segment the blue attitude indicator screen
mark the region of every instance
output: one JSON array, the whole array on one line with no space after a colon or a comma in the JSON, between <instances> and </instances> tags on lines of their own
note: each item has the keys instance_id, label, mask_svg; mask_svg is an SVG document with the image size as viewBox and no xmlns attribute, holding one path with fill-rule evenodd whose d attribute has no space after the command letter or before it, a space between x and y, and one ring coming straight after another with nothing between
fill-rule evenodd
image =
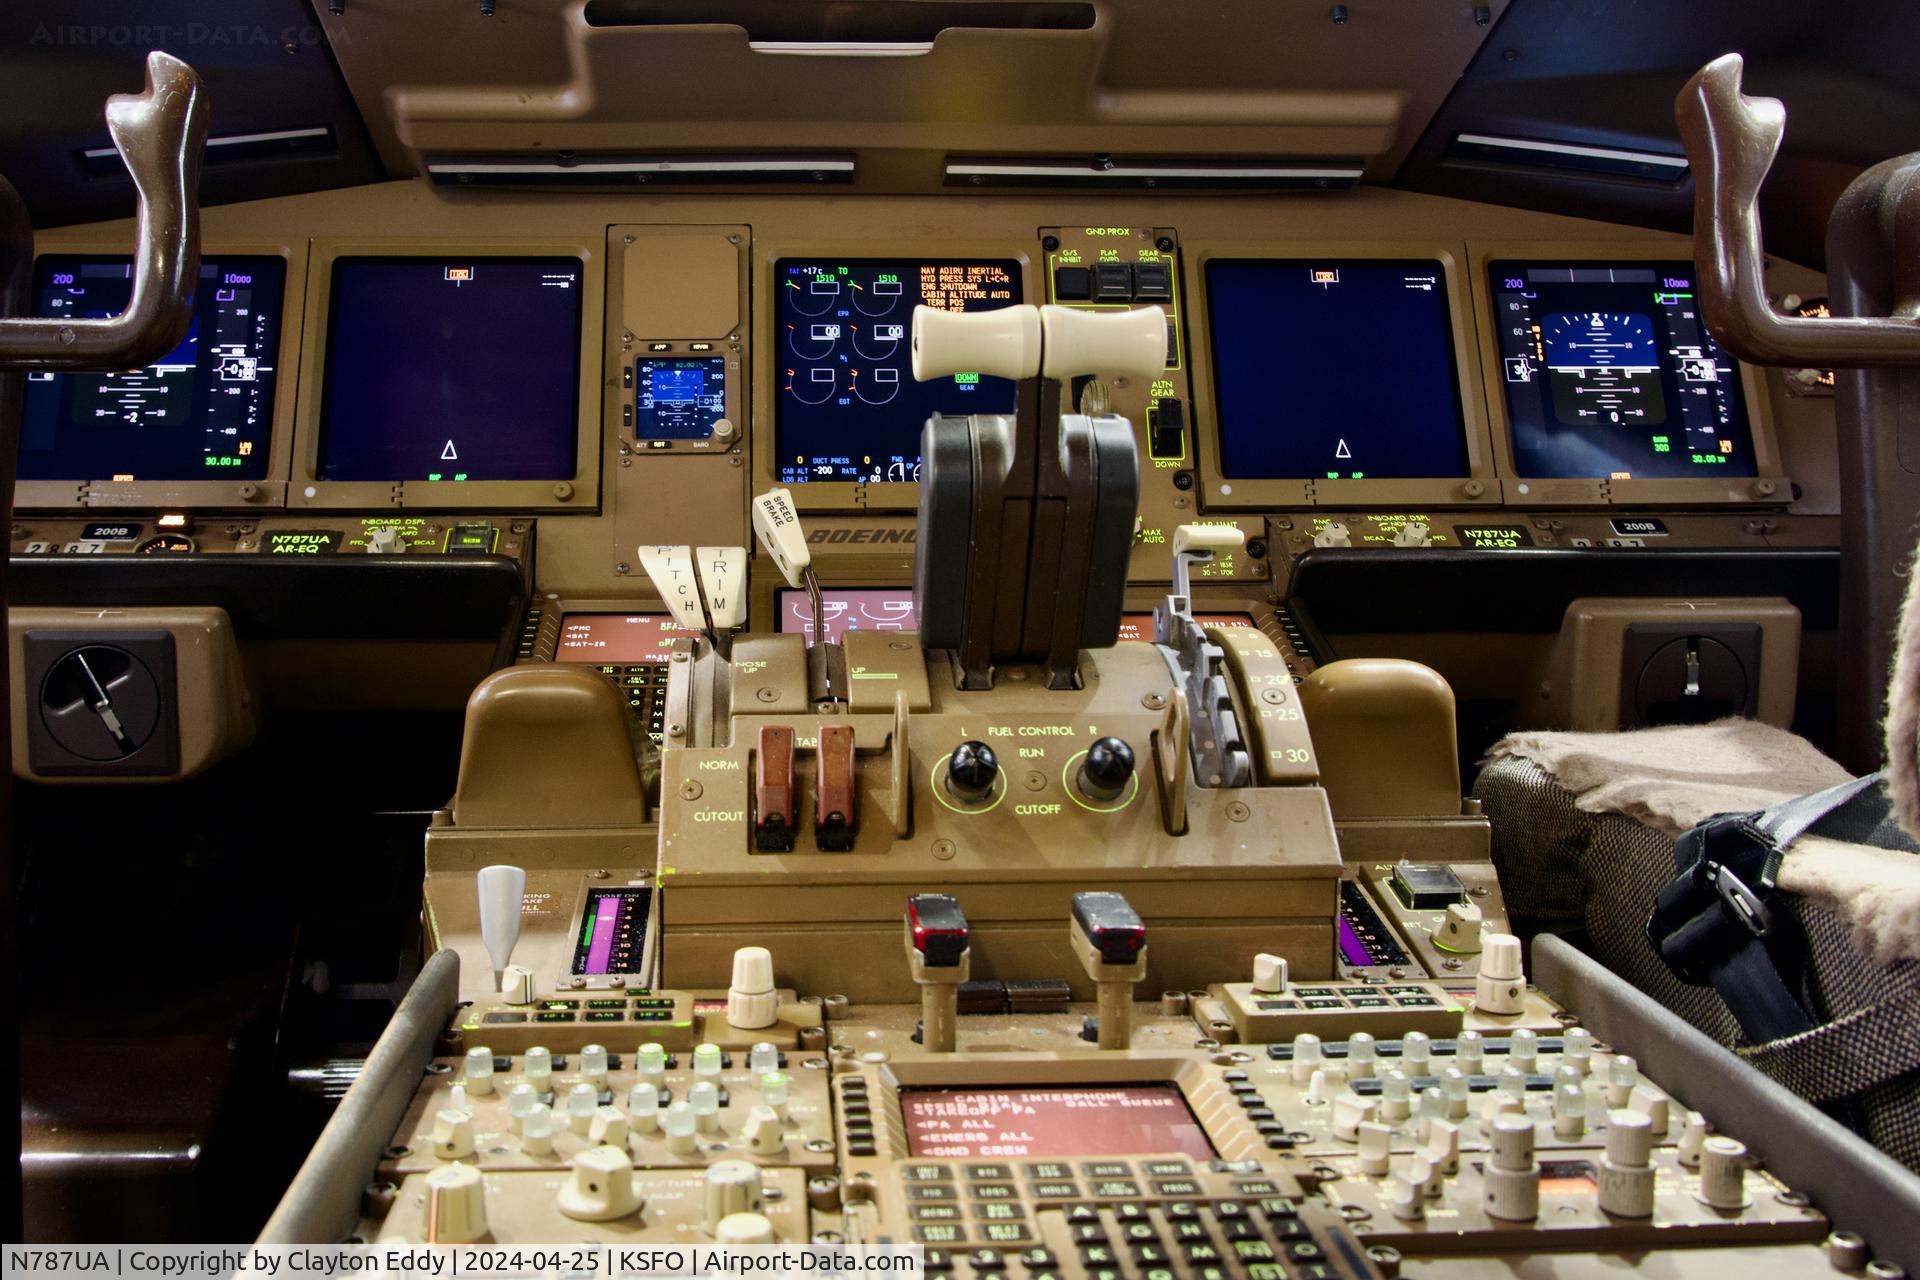
<instances>
[{"instance_id":1,"label":"blue attitude indicator screen","mask_svg":"<svg viewBox=\"0 0 1920 1280\"><path fill-rule=\"evenodd\" d=\"M285 272L285 260L275 256L203 257L191 305L192 318L185 338L173 351L146 368L108 373L32 373L26 376L18 476L24 480L103 480L178 481L264 478L268 470ZM51 255L38 259L35 275L35 314L44 318L99 319L122 313L132 295L132 258L123 256L88 257Z\"/></svg>"},{"instance_id":2,"label":"blue attitude indicator screen","mask_svg":"<svg viewBox=\"0 0 1920 1280\"><path fill-rule=\"evenodd\" d=\"M704 440L711 437L715 423L725 416L727 360L723 357L694 357L690 358L650 358L637 361L634 380L636 397L635 436L642 440Z\"/></svg>"},{"instance_id":3,"label":"blue attitude indicator screen","mask_svg":"<svg viewBox=\"0 0 1920 1280\"><path fill-rule=\"evenodd\" d=\"M1617 479L1754 476L1756 463L1738 366L1713 340L1700 317L1692 263L1607 263L1495 261L1488 266L1516 473L1529 478Z\"/></svg>"},{"instance_id":4,"label":"blue attitude indicator screen","mask_svg":"<svg viewBox=\"0 0 1920 1280\"><path fill-rule=\"evenodd\" d=\"M319 477L335 481L562 480L574 477L578 432L583 268L578 258L449 258L343 257L334 262L319 446Z\"/></svg>"},{"instance_id":5,"label":"blue attitude indicator screen","mask_svg":"<svg viewBox=\"0 0 1920 1280\"><path fill-rule=\"evenodd\" d=\"M1231 479L1361 479L1454 478L1469 474L1444 267L1436 260L1213 260L1205 267L1220 430L1222 475Z\"/></svg>"},{"instance_id":6,"label":"blue attitude indicator screen","mask_svg":"<svg viewBox=\"0 0 1920 1280\"><path fill-rule=\"evenodd\" d=\"M1014 381L966 372L924 383L914 382L910 369L912 313L917 304L961 313L991 310L1021 302L1019 263L1012 261L781 260L775 264L777 363L775 430L778 477L783 482L911 482L919 480L921 431L932 414L1005 413L1015 408Z\"/></svg>"}]
</instances>

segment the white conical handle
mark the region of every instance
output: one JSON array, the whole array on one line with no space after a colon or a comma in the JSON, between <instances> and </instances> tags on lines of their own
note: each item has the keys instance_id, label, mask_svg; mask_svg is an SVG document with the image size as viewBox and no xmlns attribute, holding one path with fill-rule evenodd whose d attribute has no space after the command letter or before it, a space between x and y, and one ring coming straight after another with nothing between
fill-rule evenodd
<instances>
[{"instance_id":1,"label":"white conical handle","mask_svg":"<svg viewBox=\"0 0 1920 1280\"><path fill-rule=\"evenodd\" d=\"M1038 310L1030 305L1006 307L987 312L962 313L918 306L913 313L911 367L916 382L968 372L1015 379L1034 378L1041 370L1041 320Z\"/></svg>"},{"instance_id":2,"label":"white conical handle","mask_svg":"<svg viewBox=\"0 0 1920 1280\"><path fill-rule=\"evenodd\" d=\"M497 990L519 936L526 875L524 869L508 865L493 865L481 869L477 875L478 898L482 938L491 960Z\"/></svg>"},{"instance_id":3,"label":"white conical handle","mask_svg":"<svg viewBox=\"0 0 1920 1280\"><path fill-rule=\"evenodd\" d=\"M1161 376L1167 366L1168 339L1166 314L1159 306L1119 312L1098 312L1050 305L1039 308L1043 340L1042 375L1060 381L1083 375L1119 375L1148 378Z\"/></svg>"}]
</instances>

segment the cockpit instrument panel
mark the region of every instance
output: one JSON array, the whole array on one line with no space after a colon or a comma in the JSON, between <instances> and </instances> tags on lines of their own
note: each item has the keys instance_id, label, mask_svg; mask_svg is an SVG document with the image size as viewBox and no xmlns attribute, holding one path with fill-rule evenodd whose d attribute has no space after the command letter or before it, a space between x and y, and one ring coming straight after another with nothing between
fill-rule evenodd
<instances>
[{"instance_id":1,"label":"cockpit instrument panel","mask_svg":"<svg viewBox=\"0 0 1920 1280\"><path fill-rule=\"evenodd\" d=\"M1611 480L1755 476L1756 458L1738 366L1707 332L1696 296L1694 266L1688 262L1586 262L1494 261L1487 265L1515 473L1521 477Z\"/></svg>"},{"instance_id":2,"label":"cockpit instrument panel","mask_svg":"<svg viewBox=\"0 0 1920 1280\"><path fill-rule=\"evenodd\" d=\"M921 430L930 414L1004 413L1014 408L1014 382L967 372L923 384L913 381L910 357L912 314L916 305L966 312L990 310L1021 302L1020 264L1011 260L827 260L783 258L774 264L778 350L774 356L776 477L783 484L819 482L914 482L919 478Z\"/></svg>"},{"instance_id":3,"label":"cockpit instrument panel","mask_svg":"<svg viewBox=\"0 0 1920 1280\"><path fill-rule=\"evenodd\" d=\"M259 480L268 474L286 266L283 258L264 256L203 257L187 335L173 351L146 368L109 373L28 374L23 413L18 475L23 480L107 480L140 481ZM34 310L46 318L94 319L117 315L125 308L132 291L132 259L125 256L46 255L37 260Z\"/></svg>"},{"instance_id":4,"label":"cockpit instrument panel","mask_svg":"<svg viewBox=\"0 0 1920 1280\"><path fill-rule=\"evenodd\" d=\"M1350 480L1448 478L1467 476L1469 466L1445 267L1435 259L1212 259L1206 263L1207 300L1218 403L1221 474L1230 480Z\"/></svg>"},{"instance_id":5,"label":"cockpit instrument panel","mask_svg":"<svg viewBox=\"0 0 1920 1280\"><path fill-rule=\"evenodd\" d=\"M333 262L316 473L330 481L563 481L575 476L582 344L583 264L573 257L342 257Z\"/></svg>"}]
</instances>

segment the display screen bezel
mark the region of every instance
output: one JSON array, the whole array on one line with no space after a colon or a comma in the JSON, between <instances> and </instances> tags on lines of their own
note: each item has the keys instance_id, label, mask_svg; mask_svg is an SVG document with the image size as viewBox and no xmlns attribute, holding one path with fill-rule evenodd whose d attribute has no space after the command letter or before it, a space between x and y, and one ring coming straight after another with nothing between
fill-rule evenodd
<instances>
[{"instance_id":1,"label":"display screen bezel","mask_svg":"<svg viewBox=\"0 0 1920 1280\"><path fill-rule=\"evenodd\" d=\"M1626 244L1599 242L1537 241L1488 242L1472 246L1473 284L1495 457L1504 480L1506 504L1515 509L1575 506L1625 507L1782 506L1790 499L1791 483L1784 474L1764 372L1737 360L1755 463L1755 476L1606 479L1518 477L1511 441L1511 426L1502 379L1491 272L1494 262L1655 264L1693 259L1691 243L1682 239L1663 242Z\"/></svg>"},{"instance_id":2,"label":"display screen bezel","mask_svg":"<svg viewBox=\"0 0 1920 1280\"><path fill-rule=\"evenodd\" d=\"M605 321L605 246L592 239L393 238L316 239L308 265L294 467L287 493L287 509L345 509L590 511L598 506L600 476L601 387L605 349L599 340ZM376 258L443 261L526 260L577 257L581 271L573 476L550 480L327 480L319 475L323 409L332 321L334 264L341 259Z\"/></svg>"},{"instance_id":3,"label":"display screen bezel","mask_svg":"<svg viewBox=\"0 0 1920 1280\"><path fill-rule=\"evenodd\" d=\"M880 482L822 481L786 486L779 479L778 439L775 424L781 366L777 306L756 305L753 319L756 349L752 385L755 492L787 487L798 510L849 513L911 512L918 508L919 485L915 482ZM778 264L784 261L890 261L992 262L1017 264L1021 301L1029 302L1045 296L1037 282L1033 254L1037 244L1013 234L997 240L955 238L950 240L757 240L753 243L755 299L766 300L776 286Z\"/></svg>"},{"instance_id":4,"label":"display screen bezel","mask_svg":"<svg viewBox=\"0 0 1920 1280\"><path fill-rule=\"evenodd\" d=\"M1484 385L1477 366L1472 311L1457 244L1412 240L1344 241L1188 240L1185 263L1187 296L1199 300L1187 308L1195 353L1204 353L1208 370L1192 379L1195 432L1201 444L1197 465L1204 509L1222 511L1267 510L1309 507L1396 508L1419 512L1427 508L1466 508L1499 505L1501 492L1490 444ZM1428 260L1440 264L1466 464L1463 475L1450 477L1333 479L1249 479L1226 476L1222 471L1223 440L1214 352L1212 297L1207 287L1208 265L1214 261L1351 262Z\"/></svg>"},{"instance_id":5,"label":"display screen bezel","mask_svg":"<svg viewBox=\"0 0 1920 1280\"><path fill-rule=\"evenodd\" d=\"M114 480L111 475L77 480L20 480L15 487L15 507L21 511L148 509L197 511L274 509L283 506L295 443L294 424L308 274L305 268L305 243L247 240L208 240L203 247L204 258L276 257L286 262L276 356L278 367L267 447L269 455L265 476L256 479ZM125 238L108 241L85 235L70 237L57 231L43 234L36 243L35 280L40 272L39 258L101 258L129 256Z\"/></svg>"}]
</instances>

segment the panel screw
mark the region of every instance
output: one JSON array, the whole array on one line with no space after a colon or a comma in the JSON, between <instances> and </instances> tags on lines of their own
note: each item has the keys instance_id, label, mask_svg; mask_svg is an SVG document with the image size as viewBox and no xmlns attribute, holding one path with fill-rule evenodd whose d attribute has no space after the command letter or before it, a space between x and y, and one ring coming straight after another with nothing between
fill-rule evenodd
<instances>
[{"instance_id":1,"label":"panel screw","mask_svg":"<svg viewBox=\"0 0 1920 1280\"><path fill-rule=\"evenodd\" d=\"M755 695L758 700L765 703L771 703L777 701L779 697L779 692L777 688L769 686L764 686L757 689Z\"/></svg>"},{"instance_id":2,"label":"panel screw","mask_svg":"<svg viewBox=\"0 0 1920 1280\"><path fill-rule=\"evenodd\" d=\"M935 858L941 860L950 860L957 854L957 847L951 839L941 839L934 842L930 851Z\"/></svg>"},{"instance_id":3,"label":"panel screw","mask_svg":"<svg viewBox=\"0 0 1920 1280\"><path fill-rule=\"evenodd\" d=\"M1060 246L1060 241L1056 236L1048 235L1042 238L1042 246L1044 251L1049 252L1056 251Z\"/></svg>"},{"instance_id":4,"label":"panel screw","mask_svg":"<svg viewBox=\"0 0 1920 1280\"><path fill-rule=\"evenodd\" d=\"M1150 692L1142 696L1141 701L1142 705L1150 710L1162 710L1166 705L1167 701L1166 696L1158 692Z\"/></svg>"},{"instance_id":5,"label":"panel screw","mask_svg":"<svg viewBox=\"0 0 1920 1280\"><path fill-rule=\"evenodd\" d=\"M1156 248L1163 253L1173 251L1175 246L1173 240L1169 237L1163 236L1156 239Z\"/></svg>"},{"instance_id":6,"label":"panel screw","mask_svg":"<svg viewBox=\"0 0 1920 1280\"><path fill-rule=\"evenodd\" d=\"M1244 802L1234 801L1227 805L1225 811L1227 817L1233 822L1246 822L1251 816L1250 810Z\"/></svg>"},{"instance_id":7,"label":"panel screw","mask_svg":"<svg viewBox=\"0 0 1920 1280\"><path fill-rule=\"evenodd\" d=\"M682 798L690 801L699 799L703 793L703 788L697 780L687 779L682 784L679 791Z\"/></svg>"},{"instance_id":8,"label":"panel screw","mask_svg":"<svg viewBox=\"0 0 1920 1280\"><path fill-rule=\"evenodd\" d=\"M1349 10L1346 4L1338 4L1332 7L1330 15L1332 22L1336 25L1345 25L1349 19Z\"/></svg>"}]
</instances>

